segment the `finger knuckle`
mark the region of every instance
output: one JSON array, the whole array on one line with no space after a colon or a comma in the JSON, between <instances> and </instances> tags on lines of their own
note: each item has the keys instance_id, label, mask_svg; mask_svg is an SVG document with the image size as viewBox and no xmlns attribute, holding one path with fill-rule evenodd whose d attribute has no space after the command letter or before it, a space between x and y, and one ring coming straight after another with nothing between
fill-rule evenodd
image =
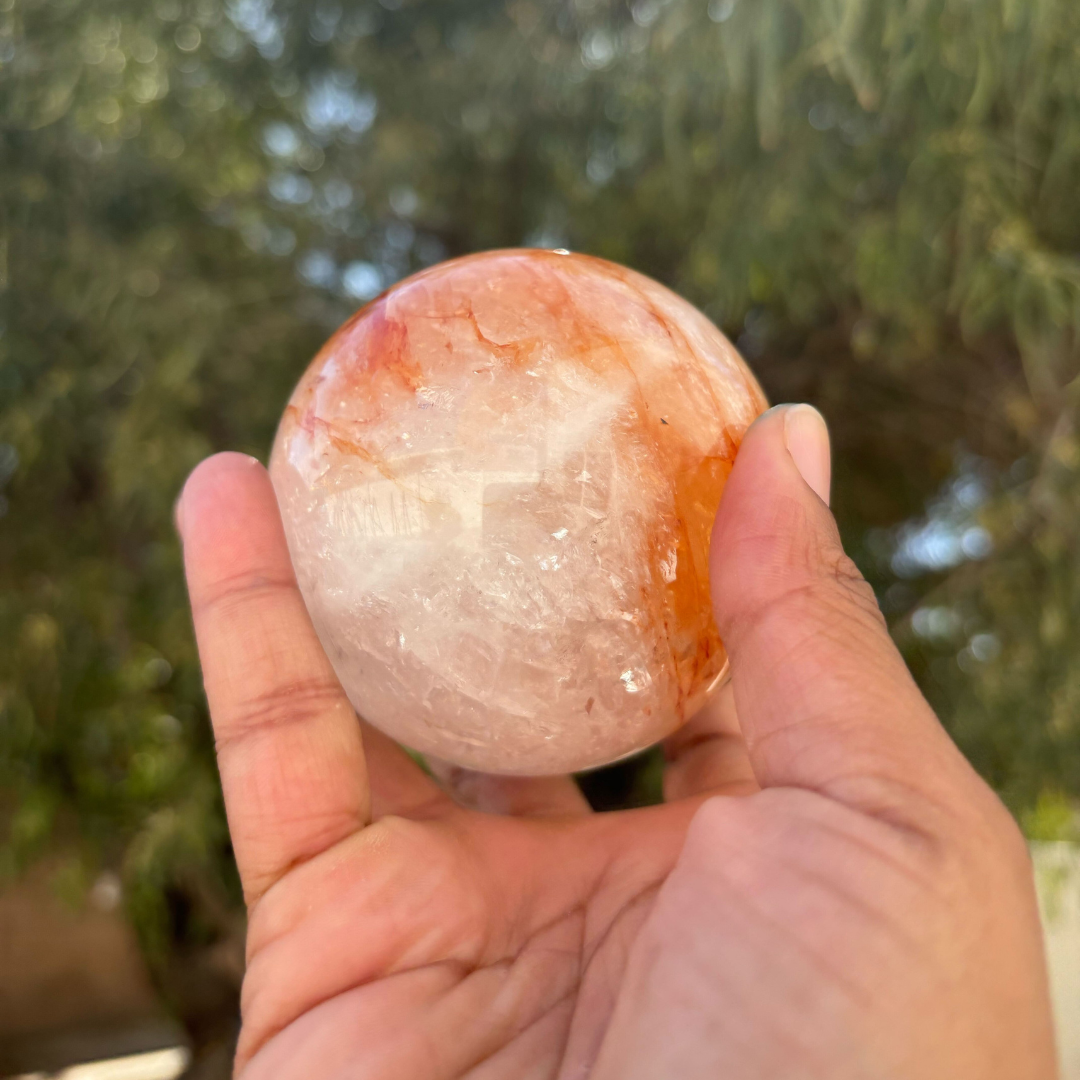
<instances>
[{"instance_id":1,"label":"finger knuckle","mask_svg":"<svg viewBox=\"0 0 1080 1080\"><path fill-rule=\"evenodd\" d=\"M343 703L339 684L326 678L321 677L279 684L251 697L226 718L214 737L219 754L233 745L256 735L278 730L283 727L310 723Z\"/></svg>"},{"instance_id":2,"label":"finger knuckle","mask_svg":"<svg viewBox=\"0 0 1080 1080\"><path fill-rule=\"evenodd\" d=\"M829 586L837 590L844 601L883 626L885 622L873 590L855 563L843 550L839 549L827 556L824 562L825 580Z\"/></svg>"},{"instance_id":3,"label":"finger knuckle","mask_svg":"<svg viewBox=\"0 0 1080 1080\"><path fill-rule=\"evenodd\" d=\"M252 603L257 603L266 598L271 598L294 586L291 580L256 571L246 570L220 578L212 584L205 587L193 603L196 618L206 614L228 613Z\"/></svg>"},{"instance_id":4,"label":"finger knuckle","mask_svg":"<svg viewBox=\"0 0 1080 1080\"><path fill-rule=\"evenodd\" d=\"M993 792L987 787L980 793L969 797L951 811L933 832L933 842L925 852L934 877L946 893L962 904L976 903L979 896L1022 893L1033 881L1033 866L1027 842L1015 820Z\"/></svg>"}]
</instances>

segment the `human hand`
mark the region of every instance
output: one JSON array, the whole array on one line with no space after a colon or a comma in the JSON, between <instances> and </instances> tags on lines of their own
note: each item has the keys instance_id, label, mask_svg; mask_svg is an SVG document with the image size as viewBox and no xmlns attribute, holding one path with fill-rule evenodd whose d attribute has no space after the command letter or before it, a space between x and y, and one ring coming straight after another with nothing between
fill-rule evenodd
<instances>
[{"instance_id":1,"label":"human hand","mask_svg":"<svg viewBox=\"0 0 1080 1080\"><path fill-rule=\"evenodd\" d=\"M1056 1075L1042 947L1027 850L1010 816L955 749L908 675L867 586L843 552L828 508L828 435L812 409L783 407L767 412L748 432L728 483L714 530L712 576L717 622L731 658L733 679L716 702L668 741L664 806L594 815L570 778L514 779L443 770L440 786L385 736L357 721L314 634L295 584L270 480L254 460L230 453L211 458L193 472L178 507L189 585L232 837L249 909L248 959L237 1067L246 1080L306 1078L364 1080L716 1080L900 1080L1048 1080Z\"/></svg>"}]
</instances>

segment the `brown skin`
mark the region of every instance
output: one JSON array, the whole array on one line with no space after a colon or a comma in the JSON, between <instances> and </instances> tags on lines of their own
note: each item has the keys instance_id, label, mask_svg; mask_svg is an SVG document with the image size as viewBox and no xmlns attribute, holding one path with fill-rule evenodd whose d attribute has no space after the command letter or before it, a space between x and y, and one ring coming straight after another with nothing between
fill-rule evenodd
<instances>
[{"instance_id":1,"label":"brown skin","mask_svg":"<svg viewBox=\"0 0 1080 1080\"><path fill-rule=\"evenodd\" d=\"M896 653L868 586L844 554L828 506L828 435L812 411L780 407L759 418L744 440L714 528L712 578L717 622L732 659L733 679L718 702L669 741L665 805L637 811L592 814L570 778L506 779L442 769L438 785L387 738L357 722L318 643L295 585L272 490L263 468L241 455L221 454L197 467L177 511L230 825L251 916L237 1070L248 1080L319 1077L323 1080L706 1080L1050 1080L1056 1075L1041 938L1026 846L1008 814L950 742Z\"/></svg>"}]
</instances>

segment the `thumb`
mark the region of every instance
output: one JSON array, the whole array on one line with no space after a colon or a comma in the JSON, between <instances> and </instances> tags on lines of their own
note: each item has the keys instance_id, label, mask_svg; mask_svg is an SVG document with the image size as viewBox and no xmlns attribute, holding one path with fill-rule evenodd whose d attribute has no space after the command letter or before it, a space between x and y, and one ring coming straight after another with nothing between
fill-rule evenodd
<instances>
[{"instance_id":1,"label":"thumb","mask_svg":"<svg viewBox=\"0 0 1080 1080\"><path fill-rule=\"evenodd\" d=\"M823 417L808 405L779 406L763 414L747 432L723 495L712 535L710 573L716 621L731 661L735 702L754 772L761 786L797 786L816 790L871 812L890 811L899 792L921 785L934 785L969 770L917 688L888 633L872 591L842 547L835 522L827 506L830 473L828 432Z\"/></svg>"}]
</instances>

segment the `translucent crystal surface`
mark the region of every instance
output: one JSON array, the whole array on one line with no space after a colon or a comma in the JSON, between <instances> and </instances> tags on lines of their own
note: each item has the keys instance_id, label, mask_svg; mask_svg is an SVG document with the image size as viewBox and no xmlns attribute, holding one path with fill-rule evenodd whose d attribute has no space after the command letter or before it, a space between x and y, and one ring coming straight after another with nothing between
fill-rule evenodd
<instances>
[{"instance_id":1,"label":"translucent crystal surface","mask_svg":"<svg viewBox=\"0 0 1080 1080\"><path fill-rule=\"evenodd\" d=\"M472 769L536 775L582 769L613 760L666 736L699 708L726 668L726 657L711 615L707 565L711 526L741 435L766 403L754 378L726 338L697 310L651 279L602 260L557 252L525 250L486 253L437 265L402 282L345 323L318 355L292 395L276 438L271 470L299 583L318 633L354 706L363 717L406 745Z\"/></svg>"}]
</instances>

